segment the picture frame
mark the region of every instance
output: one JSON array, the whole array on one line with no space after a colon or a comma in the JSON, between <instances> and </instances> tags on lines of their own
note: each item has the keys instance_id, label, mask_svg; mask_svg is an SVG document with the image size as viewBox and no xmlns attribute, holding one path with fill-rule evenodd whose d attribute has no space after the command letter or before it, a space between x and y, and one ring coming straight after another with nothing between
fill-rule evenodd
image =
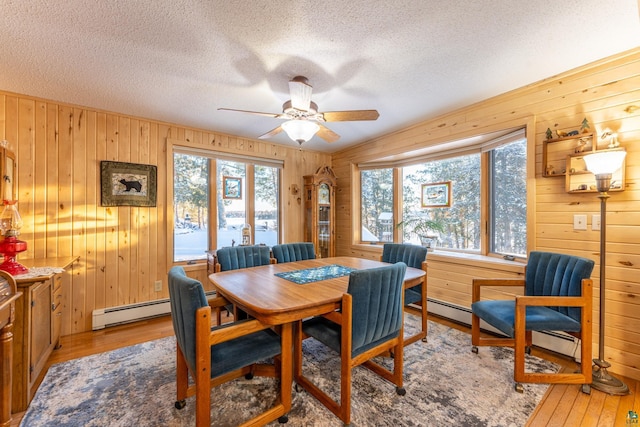
<instances>
[{"instance_id":1,"label":"picture frame","mask_svg":"<svg viewBox=\"0 0 640 427\"><path fill-rule=\"evenodd\" d=\"M242 200L242 178L237 177L223 176L223 199L231 199Z\"/></svg>"},{"instance_id":2,"label":"picture frame","mask_svg":"<svg viewBox=\"0 0 640 427\"><path fill-rule=\"evenodd\" d=\"M110 161L101 161L100 165L101 177L101 206L126 206L155 207L157 199L157 166L153 165L140 164Z\"/></svg>"},{"instance_id":3,"label":"picture frame","mask_svg":"<svg viewBox=\"0 0 640 427\"><path fill-rule=\"evenodd\" d=\"M421 206L425 208L433 207L431 208L451 207L452 191L451 181L441 182L422 184L421 195Z\"/></svg>"}]
</instances>

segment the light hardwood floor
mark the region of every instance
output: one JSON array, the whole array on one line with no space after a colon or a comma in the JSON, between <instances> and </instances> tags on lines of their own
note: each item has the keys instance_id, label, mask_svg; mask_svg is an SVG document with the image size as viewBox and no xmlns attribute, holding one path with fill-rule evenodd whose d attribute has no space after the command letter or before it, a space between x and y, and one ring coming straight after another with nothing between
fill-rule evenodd
<instances>
[{"instance_id":1,"label":"light hardwood floor","mask_svg":"<svg viewBox=\"0 0 640 427\"><path fill-rule=\"evenodd\" d=\"M622 378L630 388L631 394L624 396L611 396L593 389L590 396L580 392L580 387L576 385L552 385L525 426L602 426L625 426L625 418L630 409L640 414L640 382L626 378ZM88 332L62 337L62 347L54 351L48 362L47 368L52 364L143 342L173 335L171 320L169 315L157 318L109 328L100 331ZM567 357L534 348L532 354L551 360L561 365L565 369L575 369L578 365ZM470 334L470 328L430 314L429 319ZM23 413L13 415L11 426L18 426Z\"/></svg>"}]
</instances>

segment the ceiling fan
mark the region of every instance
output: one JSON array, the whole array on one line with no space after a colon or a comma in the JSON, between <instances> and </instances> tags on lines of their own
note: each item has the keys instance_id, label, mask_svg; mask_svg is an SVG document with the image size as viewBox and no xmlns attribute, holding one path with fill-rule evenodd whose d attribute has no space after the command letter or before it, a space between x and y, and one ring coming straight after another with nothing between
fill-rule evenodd
<instances>
[{"instance_id":1,"label":"ceiling fan","mask_svg":"<svg viewBox=\"0 0 640 427\"><path fill-rule=\"evenodd\" d=\"M277 135L284 130L290 138L301 145L309 140L316 134L327 142L335 142L341 137L321 123L324 122L347 121L375 120L380 116L377 110L358 110L323 112L319 112L317 104L311 101L312 87L305 76L296 76L289 82L290 100L283 103L283 113L270 113L224 108L219 108L219 110L240 112L287 120L279 126L257 138L264 139Z\"/></svg>"}]
</instances>

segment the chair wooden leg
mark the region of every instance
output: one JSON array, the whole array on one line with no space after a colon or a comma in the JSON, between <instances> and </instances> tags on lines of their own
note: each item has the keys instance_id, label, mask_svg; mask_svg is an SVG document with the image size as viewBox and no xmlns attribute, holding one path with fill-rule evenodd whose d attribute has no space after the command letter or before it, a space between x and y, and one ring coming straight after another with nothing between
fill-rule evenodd
<instances>
[{"instance_id":1,"label":"chair wooden leg","mask_svg":"<svg viewBox=\"0 0 640 427\"><path fill-rule=\"evenodd\" d=\"M515 329L514 362L514 378L517 383L519 383L525 380L524 362L525 356L525 348L527 341L531 339L531 332L525 331L525 325L526 307L522 305L516 305L515 314L514 331Z\"/></svg>"},{"instance_id":2,"label":"chair wooden leg","mask_svg":"<svg viewBox=\"0 0 640 427\"><path fill-rule=\"evenodd\" d=\"M194 377L196 396L196 427L210 427L210 405L211 357L209 339L209 333L211 326L211 309L207 310L199 310L196 316L196 363Z\"/></svg>"},{"instance_id":3,"label":"chair wooden leg","mask_svg":"<svg viewBox=\"0 0 640 427\"><path fill-rule=\"evenodd\" d=\"M421 289L421 305L422 325L422 329L424 336L422 339L423 342L427 342L427 326L428 328L427 315L427 276L425 275Z\"/></svg>"},{"instance_id":4,"label":"chair wooden leg","mask_svg":"<svg viewBox=\"0 0 640 427\"><path fill-rule=\"evenodd\" d=\"M176 387L177 391L176 402L180 402L184 401L187 397L188 381L188 369L186 361L184 356L179 346L176 344Z\"/></svg>"},{"instance_id":5,"label":"chair wooden leg","mask_svg":"<svg viewBox=\"0 0 640 427\"><path fill-rule=\"evenodd\" d=\"M480 318L476 315L472 313L471 336L472 334L472 345L475 346L479 346L480 344Z\"/></svg>"},{"instance_id":6,"label":"chair wooden leg","mask_svg":"<svg viewBox=\"0 0 640 427\"><path fill-rule=\"evenodd\" d=\"M340 412L339 416L345 425L350 424L351 394L352 369L350 361L350 357L341 356L341 369L340 400Z\"/></svg>"}]
</instances>

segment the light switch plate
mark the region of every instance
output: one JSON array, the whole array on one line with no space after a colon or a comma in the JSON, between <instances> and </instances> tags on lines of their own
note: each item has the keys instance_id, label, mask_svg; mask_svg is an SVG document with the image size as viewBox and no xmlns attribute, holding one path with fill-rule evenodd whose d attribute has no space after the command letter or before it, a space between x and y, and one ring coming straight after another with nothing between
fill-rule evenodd
<instances>
[{"instance_id":1,"label":"light switch plate","mask_svg":"<svg viewBox=\"0 0 640 427\"><path fill-rule=\"evenodd\" d=\"M577 214L579 215L574 215L574 220L573 229L576 230L587 230L587 215L581 214Z\"/></svg>"},{"instance_id":2,"label":"light switch plate","mask_svg":"<svg viewBox=\"0 0 640 427\"><path fill-rule=\"evenodd\" d=\"M601 215L599 214L593 214L592 217L592 223L591 221L593 231L600 230L601 228L601 219L600 221Z\"/></svg>"}]
</instances>

